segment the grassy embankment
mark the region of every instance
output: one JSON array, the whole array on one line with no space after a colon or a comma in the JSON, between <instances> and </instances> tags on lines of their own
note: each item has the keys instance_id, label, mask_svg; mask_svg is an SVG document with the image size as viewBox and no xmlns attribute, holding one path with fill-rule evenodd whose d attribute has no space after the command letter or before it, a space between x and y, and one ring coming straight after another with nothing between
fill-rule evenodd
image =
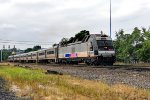
<instances>
[{"instance_id":1,"label":"grassy embankment","mask_svg":"<svg viewBox=\"0 0 150 100\"><path fill-rule=\"evenodd\" d=\"M150 92L149 90L145 90L137 89L124 85L118 84L113 86L109 86L100 82L87 80L83 80L76 78L74 78L68 75L48 75L44 73L46 71L38 70L33 70L15 67L3 65L0 65L0 77L2 77L8 83L7 86L11 87L12 90L16 92L16 95L21 97L28 96L32 97L36 100L41 100L41 98L44 98L44 100L53 100L57 99L62 100L60 99L72 100L76 99L81 100L89 100L87 99L93 100L97 99L98 100L145 100L150 100Z\"/></svg>"}]
</instances>

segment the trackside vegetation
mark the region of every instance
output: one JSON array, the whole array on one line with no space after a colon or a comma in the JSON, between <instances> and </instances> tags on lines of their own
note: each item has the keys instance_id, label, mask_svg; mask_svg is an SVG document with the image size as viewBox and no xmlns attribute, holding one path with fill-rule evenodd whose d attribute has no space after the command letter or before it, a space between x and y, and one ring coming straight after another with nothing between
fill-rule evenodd
<instances>
[{"instance_id":1,"label":"trackside vegetation","mask_svg":"<svg viewBox=\"0 0 150 100\"><path fill-rule=\"evenodd\" d=\"M134 63L145 62L150 63L150 28L146 29L147 28L143 28L139 29L138 27L135 27L133 31L130 33L124 32L124 31L122 28L120 31L116 32L116 40L114 40L114 47L116 51L116 55L117 61L122 62Z\"/></svg>"},{"instance_id":2,"label":"trackside vegetation","mask_svg":"<svg viewBox=\"0 0 150 100\"><path fill-rule=\"evenodd\" d=\"M56 99L63 100L76 100L74 99L83 100L150 100L150 91L148 90L138 89L121 84L117 84L112 86L109 86L105 84L98 81L82 80L84 79L75 78L68 75L59 75L45 74L45 70L33 69L28 69L17 67L16 67L9 65L0 65L0 77L2 77L7 83L7 87L8 85L9 89L15 92L17 96L22 97L29 97L35 100L42 100L40 99L47 100L58 100Z\"/></svg>"}]
</instances>

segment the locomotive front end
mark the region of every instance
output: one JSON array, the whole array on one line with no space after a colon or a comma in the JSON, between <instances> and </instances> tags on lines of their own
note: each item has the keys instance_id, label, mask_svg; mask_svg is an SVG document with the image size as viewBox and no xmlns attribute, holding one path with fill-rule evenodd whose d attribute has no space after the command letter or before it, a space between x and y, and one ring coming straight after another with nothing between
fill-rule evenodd
<instances>
[{"instance_id":1,"label":"locomotive front end","mask_svg":"<svg viewBox=\"0 0 150 100\"><path fill-rule=\"evenodd\" d=\"M95 50L96 62L98 64L102 64L113 65L113 64L115 61L115 51L113 46L113 42L111 38L112 37L110 37L106 35L96 35L95 39L96 37L96 49L98 50Z\"/></svg>"}]
</instances>

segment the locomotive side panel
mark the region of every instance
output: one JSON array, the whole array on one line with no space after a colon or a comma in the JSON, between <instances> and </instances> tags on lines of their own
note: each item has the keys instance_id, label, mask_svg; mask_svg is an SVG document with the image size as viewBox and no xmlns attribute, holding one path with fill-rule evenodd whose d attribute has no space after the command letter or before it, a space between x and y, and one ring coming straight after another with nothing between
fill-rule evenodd
<instances>
[{"instance_id":1,"label":"locomotive side panel","mask_svg":"<svg viewBox=\"0 0 150 100\"><path fill-rule=\"evenodd\" d=\"M68 47L59 47L58 50L59 54L58 52L58 57L59 59L64 58L65 58L65 54L71 54L71 46L66 46Z\"/></svg>"},{"instance_id":2,"label":"locomotive side panel","mask_svg":"<svg viewBox=\"0 0 150 100\"><path fill-rule=\"evenodd\" d=\"M87 43L79 43L75 44L69 45L65 47L59 47L59 58L84 58L89 56L88 51L89 50L88 45Z\"/></svg>"},{"instance_id":3,"label":"locomotive side panel","mask_svg":"<svg viewBox=\"0 0 150 100\"><path fill-rule=\"evenodd\" d=\"M88 50L89 52L88 44L86 43L80 43L82 44L78 44L74 45L75 51L75 52L77 55L77 57L82 58L89 57L89 55Z\"/></svg>"}]
</instances>

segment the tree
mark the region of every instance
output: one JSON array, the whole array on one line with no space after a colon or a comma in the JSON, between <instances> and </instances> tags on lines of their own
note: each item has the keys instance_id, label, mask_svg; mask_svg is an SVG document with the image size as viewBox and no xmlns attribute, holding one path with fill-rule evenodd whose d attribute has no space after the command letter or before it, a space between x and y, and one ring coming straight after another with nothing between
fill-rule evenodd
<instances>
[{"instance_id":1,"label":"tree","mask_svg":"<svg viewBox=\"0 0 150 100\"><path fill-rule=\"evenodd\" d=\"M55 43L54 45L53 43L53 47L57 46L59 45Z\"/></svg>"},{"instance_id":2,"label":"tree","mask_svg":"<svg viewBox=\"0 0 150 100\"><path fill-rule=\"evenodd\" d=\"M60 45L63 46L67 46L68 42L68 39L66 38L62 38L60 42Z\"/></svg>"},{"instance_id":3,"label":"tree","mask_svg":"<svg viewBox=\"0 0 150 100\"><path fill-rule=\"evenodd\" d=\"M2 53L2 60L7 60L10 55L12 55L12 51L14 50L10 49L12 50L4 49L3 48ZM0 57L1 57L1 53L0 53ZM0 51L1 52L1 49ZM0 58L0 59L1 59L1 58Z\"/></svg>"},{"instance_id":4,"label":"tree","mask_svg":"<svg viewBox=\"0 0 150 100\"><path fill-rule=\"evenodd\" d=\"M34 48L27 48L25 51L24 49L24 53L27 53L32 51L36 51L41 49L41 46L37 45L37 46L32 47Z\"/></svg>"},{"instance_id":5,"label":"tree","mask_svg":"<svg viewBox=\"0 0 150 100\"><path fill-rule=\"evenodd\" d=\"M36 51L41 49L41 46L38 45L33 47L33 51Z\"/></svg>"},{"instance_id":6,"label":"tree","mask_svg":"<svg viewBox=\"0 0 150 100\"><path fill-rule=\"evenodd\" d=\"M83 30L81 31L74 36L76 37L71 37L70 39L64 38L62 38L59 44L62 46L66 46L67 44L76 42L81 41L88 35L90 34L89 31Z\"/></svg>"},{"instance_id":7,"label":"tree","mask_svg":"<svg viewBox=\"0 0 150 100\"><path fill-rule=\"evenodd\" d=\"M146 62L150 62L150 40L148 40L144 42L143 47L139 50L141 51L139 51L141 56L140 57L142 61Z\"/></svg>"},{"instance_id":8,"label":"tree","mask_svg":"<svg viewBox=\"0 0 150 100\"><path fill-rule=\"evenodd\" d=\"M28 48L23 52L26 53L33 51L33 49L32 48Z\"/></svg>"},{"instance_id":9,"label":"tree","mask_svg":"<svg viewBox=\"0 0 150 100\"><path fill-rule=\"evenodd\" d=\"M122 29L117 32L116 33L116 40L114 42L114 47L116 51L116 55L118 60L121 61L126 61L124 60L133 61L137 61L135 62L141 61L145 62L150 61L150 27L149 29L143 28L141 30L137 27L136 26L131 34L126 34Z\"/></svg>"},{"instance_id":10,"label":"tree","mask_svg":"<svg viewBox=\"0 0 150 100\"><path fill-rule=\"evenodd\" d=\"M71 37L68 42L69 43L73 43L75 39L74 37Z\"/></svg>"},{"instance_id":11,"label":"tree","mask_svg":"<svg viewBox=\"0 0 150 100\"><path fill-rule=\"evenodd\" d=\"M145 29L147 28L142 28L143 34L145 40L150 40L150 26L148 30Z\"/></svg>"},{"instance_id":12,"label":"tree","mask_svg":"<svg viewBox=\"0 0 150 100\"><path fill-rule=\"evenodd\" d=\"M140 30L136 27L135 27L131 35L133 35L130 37L132 37L130 41L131 43L132 41L132 44L136 46L136 45L140 43L140 39L142 35L141 34L141 30Z\"/></svg>"},{"instance_id":13,"label":"tree","mask_svg":"<svg viewBox=\"0 0 150 100\"><path fill-rule=\"evenodd\" d=\"M124 35L124 30L122 29L120 30L117 32L116 31L116 36L117 38L114 42L114 47L116 51L116 55L118 60L121 61L123 61L129 57L128 47L130 47L130 46L127 41L129 41L127 39L131 36L128 34L129 35L125 34Z\"/></svg>"},{"instance_id":14,"label":"tree","mask_svg":"<svg viewBox=\"0 0 150 100\"><path fill-rule=\"evenodd\" d=\"M82 41L84 37L90 34L89 31L83 30L81 31L75 35L74 40L77 41Z\"/></svg>"},{"instance_id":15,"label":"tree","mask_svg":"<svg viewBox=\"0 0 150 100\"><path fill-rule=\"evenodd\" d=\"M141 58L139 59L145 62L150 62L150 27L149 29L143 28L142 27L143 36L143 40L145 41L143 41L138 53L140 54L139 58Z\"/></svg>"}]
</instances>

